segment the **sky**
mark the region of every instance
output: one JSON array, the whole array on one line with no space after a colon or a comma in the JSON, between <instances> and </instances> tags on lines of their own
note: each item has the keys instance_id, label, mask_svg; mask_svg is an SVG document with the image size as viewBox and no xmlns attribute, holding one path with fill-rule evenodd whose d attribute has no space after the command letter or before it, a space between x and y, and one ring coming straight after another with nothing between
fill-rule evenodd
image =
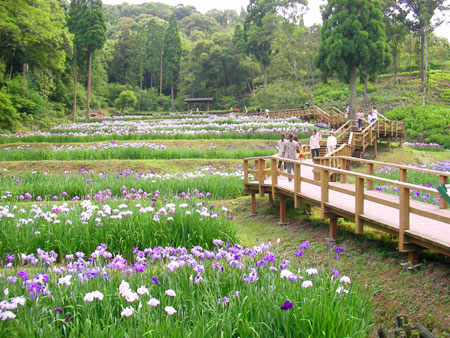
<instances>
[{"instance_id":1,"label":"sky","mask_svg":"<svg viewBox=\"0 0 450 338\"><path fill-rule=\"evenodd\" d=\"M217 9L221 10L228 9L235 9L239 14L241 7L246 8L250 0L160 0L156 1L140 0L103 0L103 4L110 4L114 5L126 2L130 4L138 4L146 2L160 2L175 6L179 4L194 6L197 10L203 13L211 9ZM321 23L320 6L328 2L325 0L309 0L308 8L309 8L304 18L305 22L305 25L309 26L317 23ZM439 36L447 38L450 42L450 23L447 18L447 22L435 29L435 34Z\"/></svg>"}]
</instances>

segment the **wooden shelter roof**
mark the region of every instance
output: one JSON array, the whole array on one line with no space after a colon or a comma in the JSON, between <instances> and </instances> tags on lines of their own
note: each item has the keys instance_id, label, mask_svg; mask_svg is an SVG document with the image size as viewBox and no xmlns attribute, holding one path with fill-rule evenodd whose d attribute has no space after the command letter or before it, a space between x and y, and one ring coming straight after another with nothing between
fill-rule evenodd
<instances>
[{"instance_id":1,"label":"wooden shelter roof","mask_svg":"<svg viewBox=\"0 0 450 338\"><path fill-rule=\"evenodd\" d=\"M193 103L212 102L213 100L212 96L211 98L187 98L183 100L186 102Z\"/></svg>"}]
</instances>

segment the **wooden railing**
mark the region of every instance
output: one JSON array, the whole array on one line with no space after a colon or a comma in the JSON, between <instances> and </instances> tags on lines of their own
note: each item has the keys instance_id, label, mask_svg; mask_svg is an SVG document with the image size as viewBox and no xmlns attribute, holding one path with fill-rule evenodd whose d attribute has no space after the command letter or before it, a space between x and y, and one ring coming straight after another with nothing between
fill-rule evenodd
<instances>
[{"instance_id":1,"label":"wooden railing","mask_svg":"<svg viewBox=\"0 0 450 338\"><path fill-rule=\"evenodd\" d=\"M301 109L286 109L269 112L268 117L271 118L284 118L295 117L303 119L313 119L338 129L337 132L341 130L341 128L345 126L347 130L356 125L356 120L345 120L345 114L336 107L327 107L323 109L317 106L312 106ZM361 136L365 143L365 147L361 146L364 150L368 145L372 145L372 141L375 133L377 137L384 137L388 136L397 137L405 137L405 130L404 123L399 121L393 121L388 119L383 115L379 113L378 123L377 128L369 131L366 130L370 124L373 128L373 123L362 122L364 130L362 131L365 135ZM263 112L258 113L254 112L246 114L248 115L256 115L264 117L267 117L267 113ZM359 137L357 135L356 137L359 143ZM368 137L370 132L372 137Z\"/></svg>"},{"instance_id":2,"label":"wooden railing","mask_svg":"<svg viewBox=\"0 0 450 338\"><path fill-rule=\"evenodd\" d=\"M438 213L429 208L411 207L410 190L418 190L433 195L438 195L437 191L431 188L405 182L407 170L420 170L416 168L412 168L405 166L401 166L401 175L403 179L399 181L378 177L368 173L360 173L307 162L273 156L267 157L248 158L244 159L244 183L249 184L248 177L249 173L254 173L256 182L258 183L260 196L264 196L264 187L271 187L272 196L276 196L278 185L278 176L284 176L293 180L294 203L298 208L298 198L302 188L300 183L304 182L321 187L321 193L320 202L322 217L326 219L327 209L326 205L329 201L329 191L332 190L353 196L355 205L354 210L355 233L363 232L364 202L369 201L390 207L398 210L399 220L398 234L400 251L408 251L404 233L410 229L410 214L414 214L431 219L450 224L450 215L443 213ZM399 188L399 195L397 200L382 198L366 194L365 191L373 189L375 182L393 186ZM347 189L342 186L330 185L330 177L333 173L354 178L354 189ZM301 176L301 166L311 167L320 173L320 181ZM278 170L277 164L279 160L292 164L294 169L292 174ZM421 169L423 172L436 174L447 179L450 174ZM249 165L251 161L255 162L255 170L249 170ZM342 156L343 160L355 160L354 158ZM374 165L373 161L369 161L369 167ZM387 163L383 165L392 165ZM443 208L444 204L439 207Z\"/></svg>"},{"instance_id":3,"label":"wooden railing","mask_svg":"<svg viewBox=\"0 0 450 338\"><path fill-rule=\"evenodd\" d=\"M414 167L406 165L396 164L357 158L352 157L348 156L336 155L336 158L347 162L346 166L349 168L352 162L364 163L366 170L367 175L374 175L377 167L384 167L388 166L399 170L400 182L407 182L408 172L418 172L424 174L430 174L439 177L439 184L448 184L450 175L450 172L444 172L440 171L421 168ZM448 206L446 199L440 198L440 202L439 207L442 209L446 209ZM367 188L369 190L374 190L373 184L368 183ZM431 189L434 195L438 195L435 189ZM425 191L423 186L418 186L420 187L419 191Z\"/></svg>"}]
</instances>

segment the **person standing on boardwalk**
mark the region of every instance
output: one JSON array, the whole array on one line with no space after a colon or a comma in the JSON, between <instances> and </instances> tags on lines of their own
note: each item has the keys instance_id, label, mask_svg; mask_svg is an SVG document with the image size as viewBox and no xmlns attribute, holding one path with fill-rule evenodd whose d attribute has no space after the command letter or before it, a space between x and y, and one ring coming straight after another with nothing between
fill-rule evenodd
<instances>
[{"instance_id":1,"label":"person standing on boardwalk","mask_svg":"<svg viewBox=\"0 0 450 338\"><path fill-rule=\"evenodd\" d=\"M290 139L285 143L284 148L284 152L283 157L285 157L292 160L296 160L297 158L297 149L299 149L299 144L294 139L294 134L290 133L288 138ZM288 174L291 174L293 166L293 163L291 163L287 162L286 165ZM293 178L288 178L289 182L291 182Z\"/></svg>"},{"instance_id":2,"label":"person standing on boardwalk","mask_svg":"<svg viewBox=\"0 0 450 338\"><path fill-rule=\"evenodd\" d=\"M312 135L310 138L310 142L311 156L312 158L317 157L319 157L320 142L321 140L322 139L320 134L315 130L312 131Z\"/></svg>"},{"instance_id":3,"label":"person standing on boardwalk","mask_svg":"<svg viewBox=\"0 0 450 338\"><path fill-rule=\"evenodd\" d=\"M285 139L285 133L281 133L280 136L280 140L278 140L278 155L279 157L283 157L286 140ZM278 169L280 169L283 161L279 160L278 167ZM284 161L284 169L286 169L286 164Z\"/></svg>"},{"instance_id":4,"label":"person standing on boardwalk","mask_svg":"<svg viewBox=\"0 0 450 338\"><path fill-rule=\"evenodd\" d=\"M327 139L327 149L328 153L329 153L333 152L336 148L337 143L337 139L334 132L331 132Z\"/></svg>"}]
</instances>

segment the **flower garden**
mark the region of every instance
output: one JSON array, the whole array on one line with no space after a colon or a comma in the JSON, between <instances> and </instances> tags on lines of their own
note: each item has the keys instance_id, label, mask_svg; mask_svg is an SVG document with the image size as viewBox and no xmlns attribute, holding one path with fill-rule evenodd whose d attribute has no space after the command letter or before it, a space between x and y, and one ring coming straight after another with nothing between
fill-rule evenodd
<instances>
[{"instance_id":1,"label":"flower garden","mask_svg":"<svg viewBox=\"0 0 450 338\"><path fill-rule=\"evenodd\" d=\"M302 139L308 138L313 125L292 118L275 120L229 116L183 116L168 114L152 116L133 116L122 119L113 118L58 126L47 132L36 132L26 135L2 135L0 153L4 164L35 161L36 169L30 170L0 168L0 336L81 336L86 337L137 336L248 337L368 337L374 332L375 308L371 299L374 289L340 262L350 251L339 243L299 240L295 247L286 247L276 236L270 241L261 242L256 238L245 238L237 218L243 217L230 203L242 195L243 183L242 158L275 154L274 145L281 131L293 131ZM164 172L124 167L117 171L106 165L101 169L65 169L64 162L85 164L101 160L131 160L165 160L169 169ZM199 159L212 160L209 165L190 170L176 169L180 158L195 163ZM396 173L385 168L377 173L393 179ZM229 159L229 165L215 166L215 159ZM46 167L45 160L58 161L62 166ZM421 184L431 184L423 175L417 178ZM437 165L448 171L449 161Z\"/></svg>"}]
</instances>

